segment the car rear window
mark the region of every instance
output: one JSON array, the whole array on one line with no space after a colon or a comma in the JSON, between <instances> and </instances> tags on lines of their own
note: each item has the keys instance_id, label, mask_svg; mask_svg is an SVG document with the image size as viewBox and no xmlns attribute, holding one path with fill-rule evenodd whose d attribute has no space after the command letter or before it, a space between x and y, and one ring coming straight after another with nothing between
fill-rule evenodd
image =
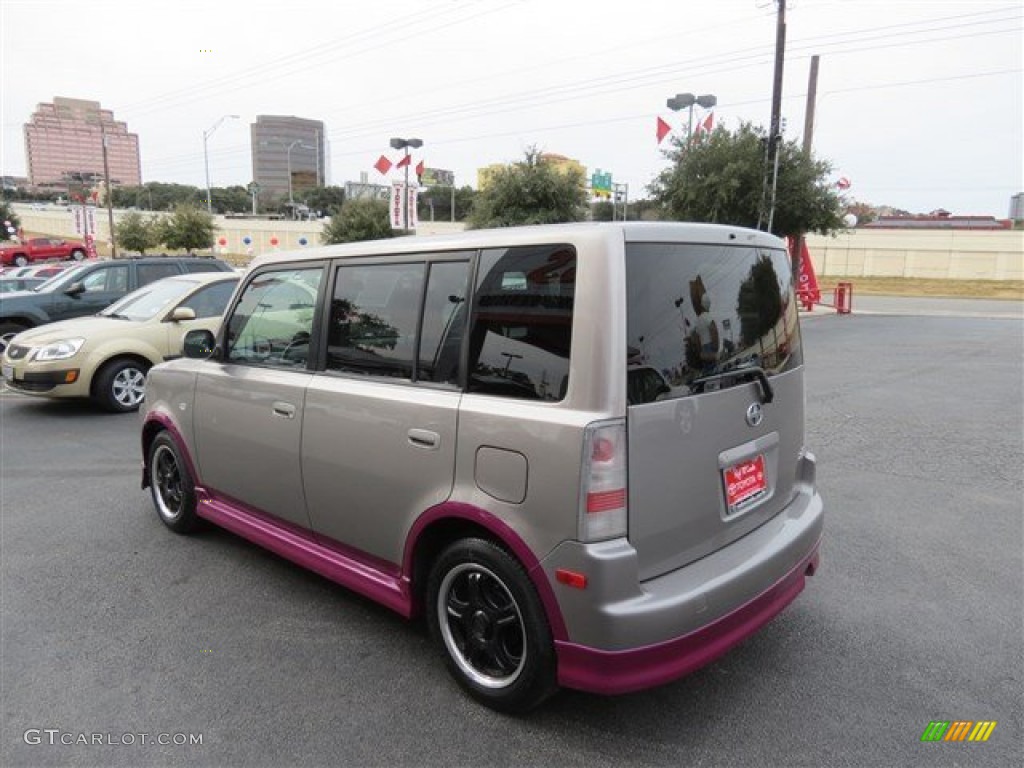
<instances>
[{"instance_id":1,"label":"car rear window","mask_svg":"<svg viewBox=\"0 0 1024 768\"><path fill-rule=\"evenodd\" d=\"M789 370L803 362L791 265L786 251L753 247L662 243L626 243L627 328L627 391L630 405L708 392L750 382L750 368L761 368L770 376Z\"/></svg>"}]
</instances>

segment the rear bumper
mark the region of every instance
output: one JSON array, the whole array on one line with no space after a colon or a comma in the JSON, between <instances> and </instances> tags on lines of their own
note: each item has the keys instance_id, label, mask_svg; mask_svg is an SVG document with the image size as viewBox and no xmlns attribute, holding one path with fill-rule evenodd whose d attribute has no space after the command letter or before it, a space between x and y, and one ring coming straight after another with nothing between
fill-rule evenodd
<instances>
[{"instance_id":1,"label":"rear bumper","mask_svg":"<svg viewBox=\"0 0 1024 768\"><path fill-rule=\"evenodd\" d=\"M645 647L621 651L607 651L556 640L559 685L569 688L603 694L621 694L645 689L670 682L712 662L761 628L791 603L804 588L805 578L815 572L819 563L818 546L782 579L753 600L701 629L674 639Z\"/></svg>"},{"instance_id":2,"label":"rear bumper","mask_svg":"<svg viewBox=\"0 0 1024 768\"><path fill-rule=\"evenodd\" d=\"M787 508L750 534L687 566L648 581L638 582L636 552L626 539L588 545L566 541L541 563L555 591L568 634L556 641L559 683L566 687L606 694L635 691L672 681L708 663L751 635L785 608L803 589L806 577L817 569L824 514L821 497L807 485ZM578 590L556 581L555 570L563 568L587 575L587 588Z\"/></svg>"}]
</instances>

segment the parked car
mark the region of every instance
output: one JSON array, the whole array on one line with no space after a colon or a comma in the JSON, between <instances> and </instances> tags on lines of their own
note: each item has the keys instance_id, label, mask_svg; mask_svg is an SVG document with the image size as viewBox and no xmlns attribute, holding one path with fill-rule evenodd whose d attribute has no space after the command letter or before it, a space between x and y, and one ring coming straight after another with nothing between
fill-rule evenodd
<instances>
[{"instance_id":1,"label":"parked car","mask_svg":"<svg viewBox=\"0 0 1024 768\"><path fill-rule=\"evenodd\" d=\"M421 613L452 677L473 697L496 710L519 712L537 705L559 686L606 694L634 691L671 681L715 659L765 624L795 599L817 567L824 508L815 486L815 460L805 447L803 362L791 267L785 242L763 232L729 226L633 222L512 228L348 244L261 257L243 277L219 330L187 333L183 359L157 365L149 372L142 426L143 477L160 521L175 533L188 533L204 520L215 523L410 617ZM742 327L745 345L787 344L768 370L753 366L722 374L730 353L720 345L704 350L687 328ZM629 345L634 339L646 371L629 387ZM699 395L689 385L698 379L715 383Z\"/></svg>"},{"instance_id":2,"label":"parked car","mask_svg":"<svg viewBox=\"0 0 1024 768\"><path fill-rule=\"evenodd\" d=\"M121 412L137 409L143 398L146 372L155 364L180 356L184 334L191 329L215 330L239 278L235 273L214 272L189 274L165 278L142 287L95 315L50 324L18 334L9 343L2 357L2 375L8 386L15 391L52 398L92 397L105 410Z\"/></svg>"},{"instance_id":3,"label":"parked car","mask_svg":"<svg viewBox=\"0 0 1024 768\"><path fill-rule=\"evenodd\" d=\"M85 263L63 271L33 290L8 293L0 296L0 351L9 338L18 333L43 324L96 313L137 288L159 279L177 274L216 271L233 271L231 266L218 259L186 257L150 257L134 259L105 260Z\"/></svg>"},{"instance_id":4,"label":"parked car","mask_svg":"<svg viewBox=\"0 0 1024 768\"><path fill-rule=\"evenodd\" d=\"M0 264L24 266L32 262L50 260L64 260L69 259L77 261L85 259L86 253L86 247L82 242L49 237L28 238L20 243L0 244Z\"/></svg>"},{"instance_id":5,"label":"parked car","mask_svg":"<svg viewBox=\"0 0 1024 768\"><path fill-rule=\"evenodd\" d=\"M41 277L37 278L31 277L9 277L5 275L0 275L0 294L10 293L18 291L25 291L32 290L46 282L46 278Z\"/></svg>"}]
</instances>

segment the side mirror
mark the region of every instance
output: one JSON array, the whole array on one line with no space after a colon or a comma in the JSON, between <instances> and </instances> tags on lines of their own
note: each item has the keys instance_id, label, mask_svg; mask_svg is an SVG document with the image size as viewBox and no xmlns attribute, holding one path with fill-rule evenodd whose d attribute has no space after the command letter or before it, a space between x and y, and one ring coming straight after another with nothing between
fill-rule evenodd
<instances>
[{"instance_id":1,"label":"side mirror","mask_svg":"<svg viewBox=\"0 0 1024 768\"><path fill-rule=\"evenodd\" d=\"M174 309L168 319L171 322L176 322L187 321L196 319L196 313L192 308L180 306Z\"/></svg>"},{"instance_id":2,"label":"side mirror","mask_svg":"<svg viewBox=\"0 0 1024 768\"><path fill-rule=\"evenodd\" d=\"M85 292L85 285L80 281L75 281L63 292L67 295L72 297L77 296Z\"/></svg>"},{"instance_id":3,"label":"side mirror","mask_svg":"<svg viewBox=\"0 0 1024 768\"><path fill-rule=\"evenodd\" d=\"M211 331L199 329L190 331L185 334L183 344L183 353L184 357L194 359L207 359L213 354L215 347L215 336Z\"/></svg>"}]
</instances>

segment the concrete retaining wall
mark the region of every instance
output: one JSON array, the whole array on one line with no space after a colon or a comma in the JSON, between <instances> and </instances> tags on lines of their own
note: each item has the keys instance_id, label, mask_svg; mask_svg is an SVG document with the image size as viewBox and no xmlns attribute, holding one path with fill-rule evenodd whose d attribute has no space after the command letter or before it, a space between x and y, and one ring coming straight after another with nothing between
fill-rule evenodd
<instances>
[{"instance_id":1,"label":"concrete retaining wall","mask_svg":"<svg viewBox=\"0 0 1024 768\"><path fill-rule=\"evenodd\" d=\"M835 237L808 235L807 242L818 275L846 277L903 277L952 279L1024 280L1024 231L917 230L913 231L854 229ZM249 255L255 256L275 250L288 250L321 245L322 221L305 222L229 219L217 216L218 240L222 237L227 241L223 249L235 261L244 262ZM39 210L27 204L13 204L25 230L59 236L74 237L72 214L61 208L49 207ZM464 229L463 224L447 222L421 222L419 234L447 233ZM100 209L97 213L98 241L103 242L109 238L106 212ZM125 212L115 211L115 221ZM248 246L243 241L246 236L253 241ZM305 237L305 246L299 241Z\"/></svg>"},{"instance_id":2,"label":"concrete retaining wall","mask_svg":"<svg viewBox=\"0 0 1024 768\"><path fill-rule=\"evenodd\" d=\"M999 231L938 230L916 231L855 229L833 238L814 235L807 236L808 247L817 275L851 277L901 277L951 279L1024 280L1024 231L1005 230Z\"/></svg>"}]
</instances>

